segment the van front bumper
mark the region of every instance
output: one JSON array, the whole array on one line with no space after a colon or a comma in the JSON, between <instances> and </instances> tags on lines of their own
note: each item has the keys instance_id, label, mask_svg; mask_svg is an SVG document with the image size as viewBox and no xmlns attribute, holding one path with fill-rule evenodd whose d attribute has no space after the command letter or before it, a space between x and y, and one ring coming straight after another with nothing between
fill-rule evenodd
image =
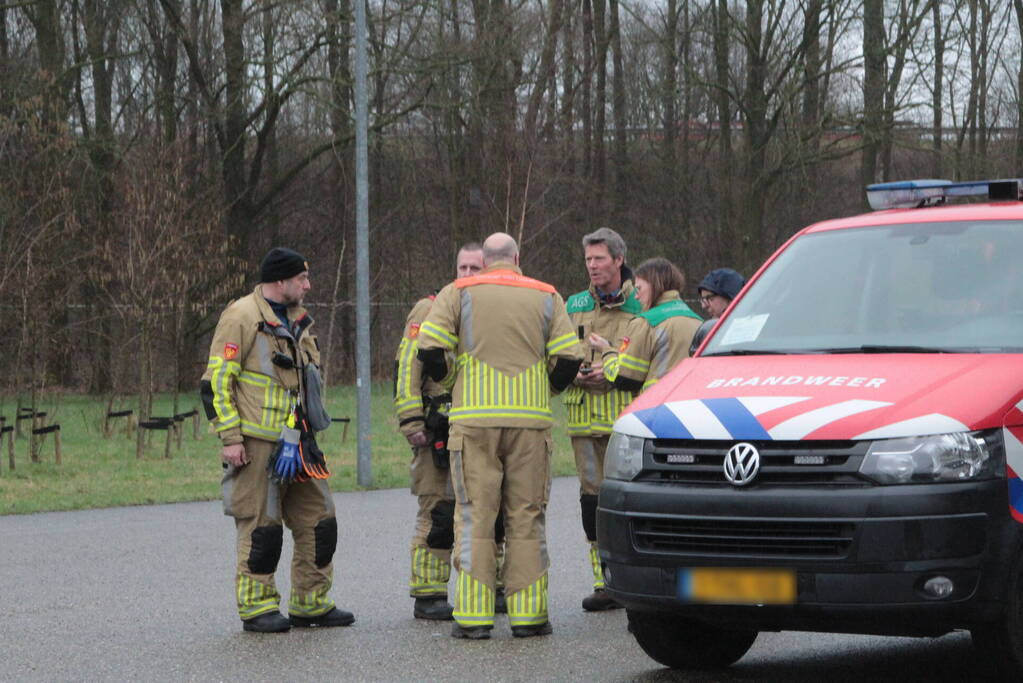
<instances>
[{"instance_id":1,"label":"van front bumper","mask_svg":"<svg viewBox=\"0 0 1023 683\"><path fill-rule=\"evenodd\" d=\"M601 490L598 509L598 544L608 592L629 609L671 612L714 623L768 630L800 630L907 635L935 635L993 619L998 613L1009 560L1019 541L1021 526L1010 519L1005 481L861 488L771 487L743 489L605 480ZM687 600L680 588L679 571L698 568L792 569L797 579L795 604L777 605L703 604ZM941 599L925 592L924 584L935 576L950 579L954 589Z\"/></svg>"}]
</instances>

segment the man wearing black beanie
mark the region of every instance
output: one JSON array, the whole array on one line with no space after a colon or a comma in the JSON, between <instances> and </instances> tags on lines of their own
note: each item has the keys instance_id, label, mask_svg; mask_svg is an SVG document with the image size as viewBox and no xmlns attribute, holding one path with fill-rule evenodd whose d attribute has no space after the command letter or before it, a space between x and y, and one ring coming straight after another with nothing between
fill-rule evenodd
<instances>
[{"instance_id":1,"label":"man wearing black beanie","mask_svg":"<svg viewBox=\"0 0 1023 683\"><path fill-rule=\"evenodd\" d=\"M309 456L313 430L326 427L314 425L310 387L319 385L319 351L314 337L308 331L313 321L301 304L310 286L307 260L292 249L277 247L269 251L261 263L260 280L252 293L233 302L222 314L215 331L201 391L206 413L222 441L224 512L236 519L237 539L236 593L238 610L245 631L280 632L295 627L347 626L355 620L351 613L338 609L328 594L332 581L337 529L333 500L326 479L329 472ZM294 542L288 619L279 612L280 595L275 587L275 575L283 544L283 521L290 528ZM278 469L276 463L283 461L285 437L293 427L302 433L303 456L288 460L294 466Z\"/></svg>"}]
</instances>

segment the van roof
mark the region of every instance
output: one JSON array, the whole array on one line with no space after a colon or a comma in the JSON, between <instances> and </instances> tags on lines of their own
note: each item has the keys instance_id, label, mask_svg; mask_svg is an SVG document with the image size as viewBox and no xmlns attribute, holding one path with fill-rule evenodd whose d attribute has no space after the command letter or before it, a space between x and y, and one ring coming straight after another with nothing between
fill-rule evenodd
<instances>
[{"instance_id":1,"label":"van roof","mask_svg":"<svg viewBox=\"0 0 1023 683\"><path fill-rule=\"evenodd\" d=\"M1023 220L1023 201L1000 201L994 202L971 204L947 205L931 207L875 211L854 216L817 222L803 229L799 234L814 233L834 230L889 225L903 223L923 223L992 220Z\"/></svg>"}]
</instances>

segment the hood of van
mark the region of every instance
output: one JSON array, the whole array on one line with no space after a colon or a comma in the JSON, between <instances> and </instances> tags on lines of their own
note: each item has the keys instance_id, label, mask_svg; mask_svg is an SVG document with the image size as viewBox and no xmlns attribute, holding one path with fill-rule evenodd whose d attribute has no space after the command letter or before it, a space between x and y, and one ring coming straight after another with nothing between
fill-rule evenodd
<instances>
[{"instance_id":1,"label":"hood of van","mask_svg":"<svg viewBox=\"0 0 1023 683\"><path fill-rule=\"evenodd\" d=\"M687 359L630 405L614 424L617 432L643 437L725 440L877 439L972 430L1023 424L1023 414L1017 406L1023 396L1023 356L1003 354L845 354L837 355L734 356Z\"/></svg>"}]
</instances>

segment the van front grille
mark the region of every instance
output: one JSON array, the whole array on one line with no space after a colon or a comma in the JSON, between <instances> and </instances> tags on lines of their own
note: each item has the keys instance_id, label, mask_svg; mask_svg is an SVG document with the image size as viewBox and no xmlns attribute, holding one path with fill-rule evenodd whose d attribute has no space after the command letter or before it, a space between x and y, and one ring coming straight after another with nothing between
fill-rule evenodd
<instances>
[{"instance_id":1,"label":"van front grille","mask_svg":"<svg viewBox=\"0 0 1023 683\"><path fill-rule=\"evenodd\" d=\"M769 557L776 558L794 557L803 558L842 558L847 556L853 541L856 526L852 523L785 520L690 519L634 518L632 522L632 533L636 549L642 551L696 555Z\"/></svg>"}]
</instances>

